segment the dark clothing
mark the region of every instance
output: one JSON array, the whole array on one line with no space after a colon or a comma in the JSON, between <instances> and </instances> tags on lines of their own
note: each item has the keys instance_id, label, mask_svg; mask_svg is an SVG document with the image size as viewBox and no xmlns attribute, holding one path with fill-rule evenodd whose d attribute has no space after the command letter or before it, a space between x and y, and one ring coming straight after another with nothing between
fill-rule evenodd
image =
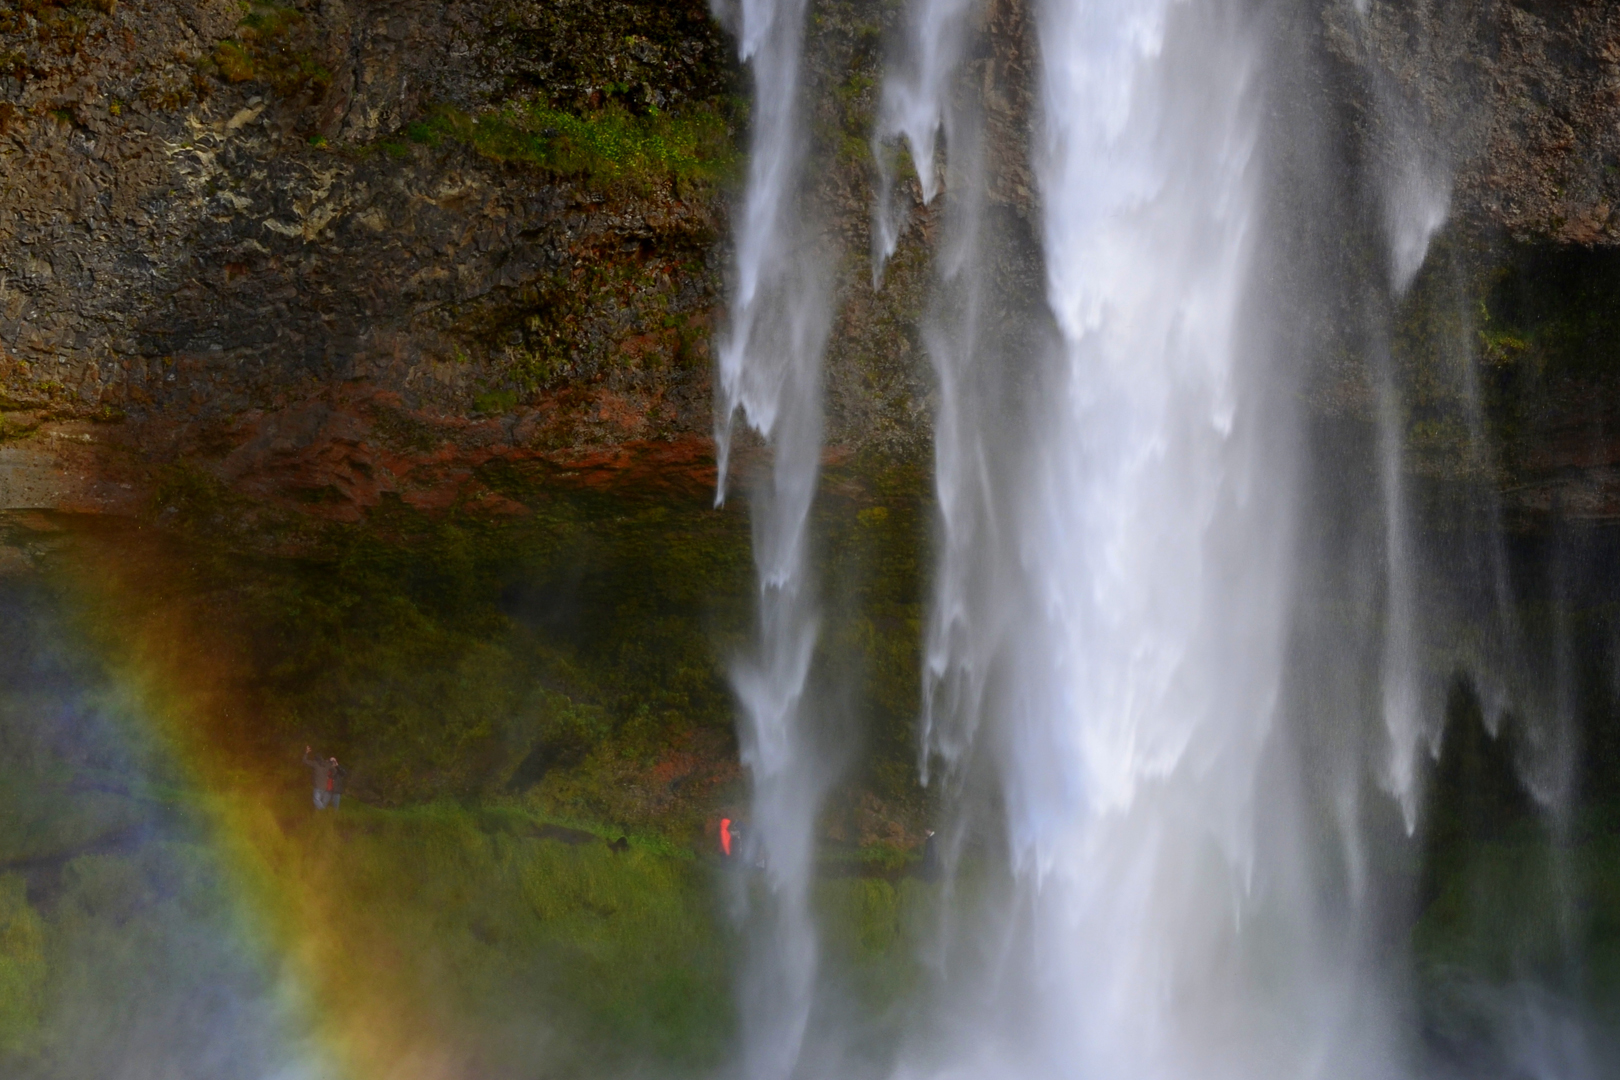
<instances>
[{"instance_id":1,"label":"dark clothing","mask_svg":"<svg viewBox=\"0 0 1620 1080\"><path fill-rule=\"evenodd\" d=\"M344 794L348 772L345 767L331 763L329 759L316 758L306 753L302 763L313 769L314 788L338 795Z\"/></svg>"},{"instance_id":2,"label":"dark clothing","mask_svg":"<svg viewBox=\"0 0 1620 1080\"><path fill-rule=\"evenodd\" d=\"M936 837L930 833L925 840L922 861L921 872L924 879L932 881L938 879L941 873L941 867L936 842Z\"/></svg>"},{"instance_id":3,"label":"dark clothing","mask_svg":"<svg viewBox=\"0 0 1620 1080\"><path fill-rule=\"evenodd\" d=\"M327 759L313 757L307 752L302 762L313 770L314 788L320 791L329 791L332 768Z\"/></svg>"}]
</instances>

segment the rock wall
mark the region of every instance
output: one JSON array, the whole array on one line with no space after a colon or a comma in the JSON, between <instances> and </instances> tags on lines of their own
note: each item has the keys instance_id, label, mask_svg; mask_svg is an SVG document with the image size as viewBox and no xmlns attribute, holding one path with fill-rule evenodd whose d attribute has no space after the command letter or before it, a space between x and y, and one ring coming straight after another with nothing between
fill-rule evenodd
<instances>
[{"instance_id":1,"label":"rock wall","mask_svg":"<svg viewBox=\"0 0 1620 1080\"><path fill-rule=\"evenodd\" d=\"M1620 241L1620 116L1620 8L1603 0L1504 0L1367 2L1332 0L1323 10L1325 51L1350 68L1358 128L1377 153L1395 153L1405 125L1437 168L1454 176L1453 213L1473 223L1501 228L1517 240L1605 246ZM1394 108L1377 108L1380 97Z\"/></svg>"},{"instance_id":2,"label":"rock wall","mask_svg":"<svg viewBox=\"0 0 1620 1080\"><path fill-rule=\"evenodd\" d=\"M544 158L560 138L543 117L701 118L724 127L731 154L746 142L746 78L704 0L301 0L291 5L229 0L22 0L0 13L0 492L4 504L129 511L142 504L158 465L188 460L247 493L318 515L353 521L390 493L427 508L467 499L467 468L501 455L576 464L600 480L622 469L707 483L711 417L709 339L720 322L732 164L696 177L657 167L610 172ZM1330 0L1308 13L1327 77L1367 157L1416 153L1449 181L1451 220L1524 243L1603 246L1620 239L1620 13L1605 3L1383 1ZM912 195L911 225L879 291L869 287L870 125L900 5L866 0L821 0L812 7L807 81L815 166L809 199L827 225L825 255L835 265L840 313L828 357L829 440L835 457L873 453L919 461L928 455L929 371L918 328L929 299L936 216ZM966 88L987 114L991 212L1005 217L999 271L1025 291L1040 282L1027 147L1036 49L1026 3L996 0L980 10ZM1009 307L1009 331L1028 320Z\"/></svg>"},{"instance_id":3,"label":"rock wall","mask_svg":"<svg viewBox=\"0 0 1620 1080\"><path fill-rule=\"evenodd\" d=\"M142 462L211 460L227 479L255 478L264 492L351 517L382 489L416 490L408 475L364 475L391 452L408 474L421 459L496 448L554 454L698 437L710 428L707 343L717 298L721 187L654 173L602 178L501 159L434 131L403 138L404 126L446 107L477 116L527 105L730 115L734 77L728 43L698 3L309 3L300 7L140 0L94 5L27 4L0 14L0 371L8 453L54 457L55 435L106 446L104 469L140 476ZM112 508L121 503L85 486L8 483L6 499Z\"/></svg>"}]
</instances>

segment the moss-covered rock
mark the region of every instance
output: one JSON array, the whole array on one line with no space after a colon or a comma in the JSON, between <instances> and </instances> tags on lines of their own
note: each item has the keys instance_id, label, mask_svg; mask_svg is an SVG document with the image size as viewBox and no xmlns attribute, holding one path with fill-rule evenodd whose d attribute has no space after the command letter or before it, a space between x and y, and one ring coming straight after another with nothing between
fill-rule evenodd
<instances>
[{"instance_id":1,"label":"moss-covered rock","mask_svg":"<svg viewBox=\"0 0 1620 1080\"><path fill-rule=\"evenodd\" d=\"M16 874L2 874L0 878L0 1062L9 1054L18 1054L32 1049L37 1040L44 1002L44 987L47 971L44 949L44 928L38 913L28 904L25 878Z\"/></svg>"}]
</instances>

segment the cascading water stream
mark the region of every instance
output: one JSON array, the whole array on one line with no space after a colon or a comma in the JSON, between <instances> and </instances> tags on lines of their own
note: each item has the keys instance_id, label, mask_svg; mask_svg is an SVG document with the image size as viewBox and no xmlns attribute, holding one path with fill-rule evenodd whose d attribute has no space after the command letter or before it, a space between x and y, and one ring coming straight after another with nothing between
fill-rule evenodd
<instances>
[{"instance_id":1,"label":"cascading water stream","mask_svg":"<svg viewBox=\"0 0 1620 1080\"><path fill-rule=\"evenodd\" d=\"M733 663L732 680L741 708L739 747L753 784L752 815L738 862L764 866L764 889L738 889L739 908L748 918L749 940L741 980L741 1074L752 1080L789 1077L799 1060L810 1015L818 963L816 935L809 906L814 824L830 770L818 763L807 690L819 627L807 553L809 516L819 474L822 435L821 366L828 326L827 284L801 209L805 150L799 96L806 0L741 0L739 26L740 56L751 65L755 89L750 165L738 228L730 326L719 347L717 401L718 501L723 501L733 461L734 427L738 415L767 443L770 467L751 487L754 551L758 580L758 633L752 654Z\"/></svg>"},{"instance_id":2,"label":"cascading water stream","mask_svg":"<svg viewBox=\"0 0 1620 1080\"><path fill-rule=\"evenodd\" d=\"M954 763L971 739L984 692L983 677L999 636L987 625L970 626L969 615L1006 584L982 557L994 547L989 532L998 514L998 486L988 474L991 433L985 429L1000 371L986 370L982 255L984 200L981 121L956 94L971 5L967 0L918 0L909 12L903 57L886 78L874 145L880 168L880 187L873 225L875 278L895 250L904 220L895 208L894 178L885 166L884 143L903 138L916 168L920 198L927 207L943 186L936 159L937 141L944 135L949 154L951 181L937 266L940 296L924 323L924 341L937 378L938 400L934 411L935 479L941 526L935 599L927 639L923 692L922 773L927 777L932 753Z\"/></svg>"},{"instance_id":3,"label":"cascading water stream","mask_svg":"<svg viewBox=\"0 0 1620 1080\"><path fill-rule=\"evenodd\" d=\"M1396 1051L1384 1000L1361 983L1345 937L1322 925L1316 858L1279 711L1292 582L1296 416L1255 321L1253 258L1259 232L1261 51L1240 4L1049 1L1040 8L1042 237L1049 304L1059 338L1022 388L1008 369L986 371L975 283L958 280L982 239L978 215L962 211L940 263L942 304L928 342L939 380L935 468L942 529L923 690L926 751L952 774L992 763L1014 883L981 907L957 909L948 937L978 943L944 972L946 1021L910 1051L902 1075L1172 1077L1388 1075ZM946 129L952 195L975 159L962 156L948 60L929 45L961 38L938 30L913 32L912 61L882 134L904 134L914 154L932 154L936 130ZM923 4L915 18L960 18L956 4ZM918 171L927 197L932 161Z\"/></svg>"},{"instance_id":4,"label":"cascading water stream","mask_svg":"<svg viewBox=\"0 0 1620 1080\"><path fill-rule=\"evenodd\" d=\"M1456 372L1458 404L1467 434L1470 512L1477 535L1465 571L1448 585L1455 596L1422 597L1418 581L1451 559L1424 550L1424 527L1407 478L1405 405L1386 326L1375 331L1379 375L1377 424L1380 485L1385 517L1385 595L1381 667L1382 711L1390 747L1384 783L1400 804L1408 835L1417 830L1424 793L1423 775L1441 755L1445 716L1439 693L1425 692L1421 655L1445 651L1444 630L1422 625L1423 616L1475 626L1480 642L1457 666L1480 699L1481 720L1492 741L1517 745L1512 766L1517 782L1536 805L1550 840L1546 868L1562 952L1539 974L1520 969L1490 1011L1506 1056L1527 1075L1568 1078L1593 1076L1588 1038L1567 997L1580 978L1570 837L1576 770L1570 644L1560 560L1554 559L1551 640L1546 656L1535 657L1520 622L1506 551L1499 497L1491 481L1496 471L1485 427L1473 312L1464 310L1452 340L1440 346L1440 362ZM1391 73L1372 60L1369 73L1378 120L1387 132L1370 184L1377 197L1387 258L1387 298L1391 310L1406 302L1449 215L1452 178L1420 103L1399 91ZM1368 36L1371 20L1390 16L1358 1L1355 31ZM1377 52L1363 39L1362 47L1369 59Z\"/></svg>"},{"instance_id":5,"label":"cascading water stream","mask_svg":"<svg viewBox=\"0 0 1620 1080\"><path fill-rule=\"evenodd\" d=\"M926 207L942 188L935 148L941 133L947 138L958 172L971 157L959 143L962 121L952 100L952 84L958 73L971 0L921 0L910 9L902 63L886 77L874 138L874 149L880 172L872 230L874 281L880 278L884 263L894 254L905 221L895 204L895 178L883 145L889 140L900 137L907 143L916 173L921 200Z\"/></svg>"},{"instance_id":6,"label":"cascading water stream","mask_svg":"<svg viewBox=\"0 0 1620 1080\"><path fill-rule=\"evenodd\" d=\"M950 1054L973 1075L1149 1077L1237 1076L1311 1071L1353 1039L1359 1062L1332 1075L1377 1075L1387 1060L1375 1018L1348 1032L1355 1005L1316 930L1308 852L1276 736L1291 567L1292 419L1257 333L1245 331L1258 215L1259 53L1242 13L1223 3L1049 3L1039 13L1043 69L1040 167L1048 300L1061 339L1013 408L1014 427L974 382L974 340L944 337L930 346L941 385L935 464L944 530L927 660L930 749L954 768L976 747L996 763L1014 886L971 936L987 941L982 991L955 1005L971 1014ZM929 118L950 116L943 89L933 97L896 95L923 124L894 123L916 152L932 149ZM1292 951L1288 971L1262 971L1266 947Z\"/></svg>"},{"instance_id":7,"label":"cascading water stream","mask_svg":"<svg viewBox=\"0 0 1620 1080\"><path fill-rule=\"evenodd\" d=\"M923 767L944 774L949 880L932 958L937 991L901 1041L896 1076L1205 1080L1275 1075L1353 1080L1413 1075L1414 1047L1406 961L1387 955L1388 931L1405 917L1409 884L1379 845L1418 832L1441 719L1422 653L1429 647L1420 515L1408 487L1403 402L1388 324L1446 218L1446 182L1413 155L1410 131L1377 176L1388 278L1373 287L1371 468L1364 502L1379 524L1361 543L1379 625L1356 628L1367 655L1306 659L1333 679L1317 702L1290 665L1325 641L1302 642L1300 576L1320 569L1295 541L1312 507L1300 378L1273 346L1286 313L1262 269L1274 178L1263 131L1269 80L1265 11L1234 0L1045 0L1037 6L1042 76L1035 151L1046 312L1013 316L989 250L1018 230L992 224L985 116L965 75L978 27L970 0L915 0L874 131L881 183L873 219L874 283L905 232L885 143L907 143L925 212L939 214L938 292L923 333L937 379L935 469L940 529L923 673ZM803 167L795 109L802 0L744 7L744 55L756 58L755 160L740 228L733 328L720 353L722 477L738 410L772 448L772 473L756 494L756 549L761 581L759 652L735 671L760 844L771 882L744 982L744 1075L777 1078L801 1072L819 962L808 902L813 822L829 771L807 736L805 695L817 633L804 550L820 445L819 359L827 330L827 293L793 213ZM1500 547L1488 561L1499 640L1478 661L1509 668L1518 642ZM1547 1014L1527 1008L1504 1022L1538 1024Z\"/></svg>"},{"instance_id":8,"label":"cascading water stream","mask_svg":"<svg viewBox=\"0 0 1620 1080\"><path fill-rule=\"evenodd\" d=\"M1404 412L1385 326L1373 330L1378 404L1376 418L1380 492L1383 504L1384 583L1380 705L1388 747L1382 774L1383 785L1399 804L1408 835L1417 830L1422 791L1423 759L1438 743L1435 703L1425 700L1417 658L1419 637L1414 530L1404 476ZM1406 293L1426 261L1431 241L1447 220L1450 198L1450 175L1425 152L1421 126L1382 72L1372 72L1373 100L1380 119L1393 131L1385 160L1374 178L1387 255L1388 291L1392 303ZM1369 16L1366 0L1357 0L1355 25L1360 32Z\"/></svg>"},{"instance_id":9,"label":"cascading water stream","mask_svg":"<svg viewBox=\"0 0 1620 1080\"><path fill-rule=\"evenodd\" d=\"M1050 3L1042 13L1044 143L1040 154L1049 299L1062 336L1018 514L1015 551L1028 585L1010 681L998 706L1006 725L1002 746L1012 856L1038 941L1037 983L1054 987L1037 1014L1051 1057L1094 1077L1220 1076L1295 1071L1324 1053L1320 971L1311 971L1312 910L1286 872L1303 873L1310 854L1260 821L1298 796L1266 787L1265 760L1278 719L1291 557L1289 417L1265 391L1270 370L1258 334L1244 333L1259 194L1257 50L1240 12L1225 4ZM1247 957L1262 923L1302 953L1269 991Z\"/></svg>"}]
</instances>

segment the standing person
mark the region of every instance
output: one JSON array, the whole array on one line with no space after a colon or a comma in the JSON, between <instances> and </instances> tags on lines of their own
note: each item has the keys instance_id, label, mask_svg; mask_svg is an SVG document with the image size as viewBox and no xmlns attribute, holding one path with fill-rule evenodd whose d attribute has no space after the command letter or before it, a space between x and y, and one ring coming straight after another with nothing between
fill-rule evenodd
<instances>
[{"instance_id":1,"label":"standing person","mask_svg":"<svg viewBox=\"0 0 1620 1080\"><path fill-rule=\"evenodd\" d=\"M938 880L941 870L934 830L925 830L925 839L924 843L921 869L924 879L930 881Z\"/></svg>"},{"instance_id":2,"label":"standing person","mask_svg":"<svg viewBox=\"0 0 1620 1080\"><path fill-rule=\"evenodd\" d=\"M345 787L346 778L348 774L346 769L340 765L335 757L330 757L329 762L329 769L327 783L331 807L335 810L339 808Z\"/></svg>"},{"instance_id":3,"label":"standing person","mask_svg":"<svg viewBox=\"0 0 1620 1080\"><path fill-rule=\"evenodd\" d=\"M332 785L332 770L336 763L335 758L329 761L312 756L310 747L306 746L303 763L313 770L313 797L314 805L317 810L324 810L328 806Z\"/></svg>"},{"instance_id":4,"label":"standing person","mask_svg":"<svg viewBox=\"0 0 1620 1080\"><path fill-rule=\"evenodd\" d=\"M722 856L729 860L732 854L733 835L731 830L732 822L730 818L724 817L720 820L719 831L719 840Z\"/></svg>"}]
</instances>

